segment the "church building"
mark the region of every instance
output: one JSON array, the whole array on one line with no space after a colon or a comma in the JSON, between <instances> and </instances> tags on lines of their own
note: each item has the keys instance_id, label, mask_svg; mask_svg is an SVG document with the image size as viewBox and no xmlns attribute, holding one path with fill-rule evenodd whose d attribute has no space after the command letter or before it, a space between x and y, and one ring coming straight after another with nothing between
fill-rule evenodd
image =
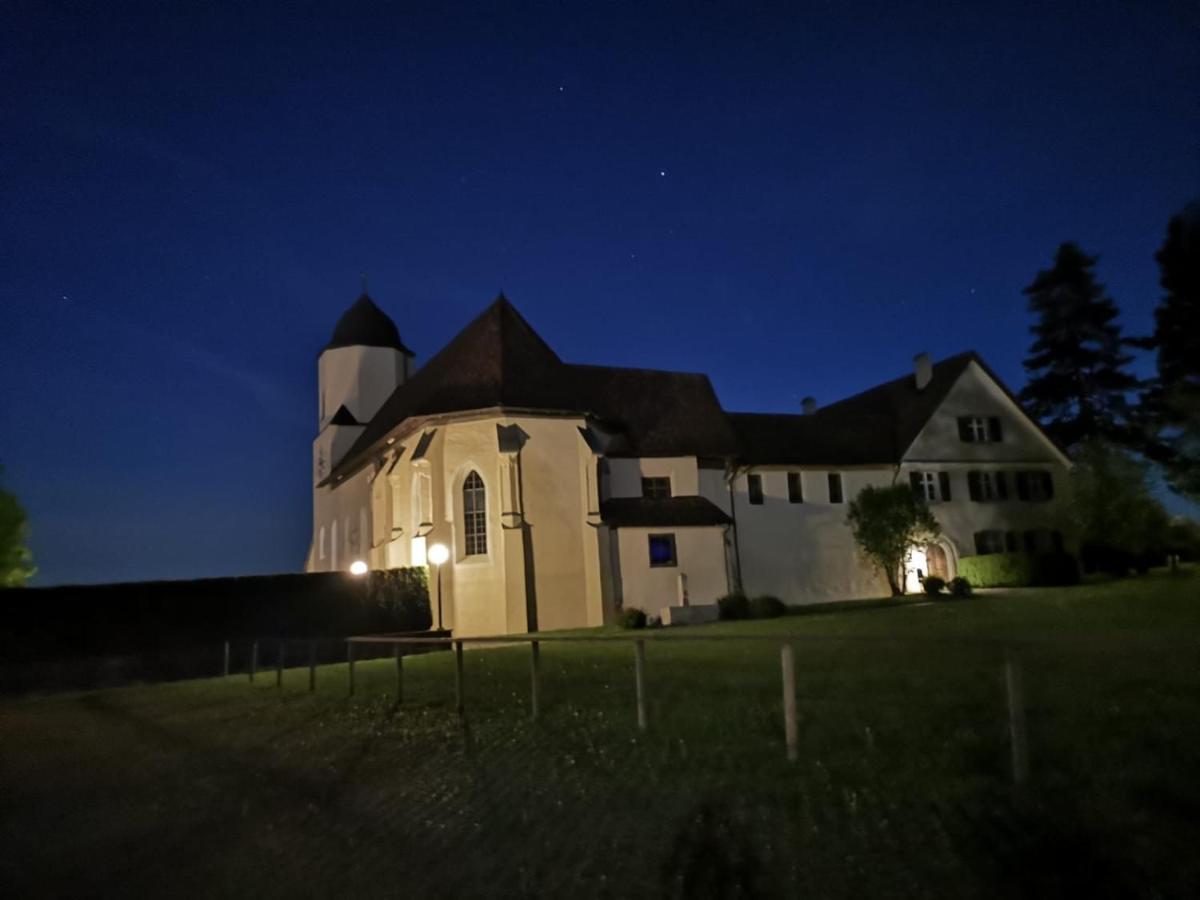
<instances>
[{"instance_id":1,"label":"church building","mask_svg":"<svg viewBox=\"0 0 1200 900\"><path fill-rule=\"evenodd\" d=\"M920 353L908 374L822 408L808 398L797 414L725 411L705 374L573 364L563 361L503 295L419 367L392 320L364 293L342 316L318 361L319 423L313 446L313 534L305 569L319 571L430 565L434 625L467 636L603 625L630 607L671 622L694 620L726 593L773 594L789 604L883 596L889 591L881 573L861 557L845 521L848 503L866 485L908 484L928 501L943 530L937 541L912 553L907 586L915 591L923 574L953 577L962 556L1051 549L1062 539L1054 529L1055 496L1063 486L1069 462L977 354L968 351L937 362Z\"/></svg>"}]
</instances>

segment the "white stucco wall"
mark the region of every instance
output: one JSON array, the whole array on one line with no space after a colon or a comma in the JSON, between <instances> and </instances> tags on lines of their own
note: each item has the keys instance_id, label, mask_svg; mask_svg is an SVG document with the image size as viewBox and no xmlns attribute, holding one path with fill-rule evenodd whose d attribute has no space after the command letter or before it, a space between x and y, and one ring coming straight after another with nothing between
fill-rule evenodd
<instances>
[{"instance_id":1,"label":"white stucco wall","mask_svg":"<svg viewBox=\"0 0 1200 900\"><path fill-rule=\"evenodd\" d=\"M845 520L849 501L866 485L886 486L892 483L893 469L846 469L840 470L845 502L838 504L829 503L827 469L802 469L798 467L756 467L750 471L763 477L764 504L750 505L747 490L747 473L741 473L734 479L734 499L743 587L748 595L771 594L791 605L887 595L886 583L874 569L864 563ZM804 503L789 503L787 488L787 471L801 472Z\"/></svg>"},{"instance_id":2,"label":"white stucco wall","mask_svg":"<svg viewBox=\"0 0 1200 900\"><path fill-rule=\"evenodd\" d=\"M359 422L365 423L369 421L404 378L404 356L396 349L379 347L351 346L325 350L318 359L318 408L319 430L324 427L341 405L345 405Z\"/></svg>"},{"instance_id":3,"label":"white stucco wall","mask_svg":"<svg viewBox=\"0 0 1200 900\"><path fill-rule=\"evenodd\" d=\"M699 493L697 461L695 457L649 457L645 458L614 458L607 460L609 474L606 498L642 497L641 478L646 477L667 477L671 479L672 496L693 496Z\"/></svg>"},{"instance_id":4,"label":"white stucco wall","mask_svg":"<svg viewBox=\"0 0 1200 900\"><path fill-rule=\"evenodd\" d=\"M668 527L620 528L613 531L619 550L623 608L639 608L651 616L661 616L665 607L678 604L678 574L686 574L691 605L711 604L729 591L723 527L684 528ZM654 567L650 566L648 538L652 534L673 534L675 538L677 562L675 567Z\"/></svg>"}]
</instances>

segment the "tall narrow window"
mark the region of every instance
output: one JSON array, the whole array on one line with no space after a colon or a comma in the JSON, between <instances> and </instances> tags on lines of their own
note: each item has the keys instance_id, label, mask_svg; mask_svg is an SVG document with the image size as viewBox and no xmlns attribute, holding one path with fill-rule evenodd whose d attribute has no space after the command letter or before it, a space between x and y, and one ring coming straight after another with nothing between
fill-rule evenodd
<instances>
[{"instance_id":1,"label":"tall narrow window","mask_svg":"<svg viewBox=\"0 0 1200 900\"><path fill-rule=\"evenodd\" d=\"M486 496L483 481L476 472L472 470L464 481L463 494L464 549L466 556L483 555L487 553L486 514Z\"/></svg>"},{"instance_id":2,"label":"tall narrow window","mask_svg":"<svg viewBox=\"0 0 1200 900\"><path fill-rule=\"evenodd\" d=\"M788 472L787 476L788 498L790 503L803 503L803 493L801 476L801 472Z\"/></svg>"},{"instance_id":3,"label":"tall narrow window","mask_svg":"<svg viewBox=\"0 0 1200 900\"><path fill-rule=\"evenodd\" d=\"M828 480L829 502L832 504L839 504L843 502L843 493L842 478L840 473L833 472L828 474Z\"/></svg>"},{"instance_id":4,"label":"tall narrow window","mask_svg":"<svg viewBox=\"0 0 1200 900\"><path fill-rule=\"evenodd\" d=\"M747 476L747 483L749 503L753 505L761 505L763 502L763 497L762 476L758 474L751 474Z\"/></svg>"},{"instance_id":5,"label":"tall narrow window","mask_svg":"<svg viewBox=\"0 0 1200 900\"><path fill-rule=\"evenodd\" d=\"M326 559L327 555L326 530L324 525L319 528L319 559L323 560Z\"/></svg>"}]
</instances>

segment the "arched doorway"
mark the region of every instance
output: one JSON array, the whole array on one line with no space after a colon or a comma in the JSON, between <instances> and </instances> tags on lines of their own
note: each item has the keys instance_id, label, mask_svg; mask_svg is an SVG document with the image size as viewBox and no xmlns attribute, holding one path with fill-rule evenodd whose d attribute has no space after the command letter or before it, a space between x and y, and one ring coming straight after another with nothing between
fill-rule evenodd
<instances>
[{"instance_id":1,"label":"arched doorway","mask_svg":"<svg viewBox=\"0 0 1200 900\"><path fill-rule=\"evenodd\" d=\"M925 553L928 576L934 576L948 582L951 577L948 555L944 547L936 542L926 546Z\"/></svg>"}]
</instances>

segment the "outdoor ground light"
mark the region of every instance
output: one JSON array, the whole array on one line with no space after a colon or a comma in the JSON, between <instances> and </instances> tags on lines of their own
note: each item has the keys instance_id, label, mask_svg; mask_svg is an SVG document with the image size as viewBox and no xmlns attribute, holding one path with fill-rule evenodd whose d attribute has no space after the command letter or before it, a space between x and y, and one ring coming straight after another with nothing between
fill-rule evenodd
<instances>
[{"instance_id":1,"label":"outdoor ground light","mask_svg":"<svg viewBox=\"0 0 1200 900\"><path fill-rule=\"evenodd\" d=\"M427 554L427 559L434 567L436 571L437 617L437 630L442 630L443 621L442 617L441 580L441 566L449 559L449 551L445 544L437 543L429 547Z\"/></svg>"},{"instance_id":2,"label":"outdoor ground light","mask_svg":"<svg viewBox=\"0 0 1200 900\"><path fill-rule=\"evenodd\" d=\"M351 563L349 570L350 574L357 576L365 575L368 571L368 566L366 562L362 560L356 560Z\"/></svg>"}]
</instances>

